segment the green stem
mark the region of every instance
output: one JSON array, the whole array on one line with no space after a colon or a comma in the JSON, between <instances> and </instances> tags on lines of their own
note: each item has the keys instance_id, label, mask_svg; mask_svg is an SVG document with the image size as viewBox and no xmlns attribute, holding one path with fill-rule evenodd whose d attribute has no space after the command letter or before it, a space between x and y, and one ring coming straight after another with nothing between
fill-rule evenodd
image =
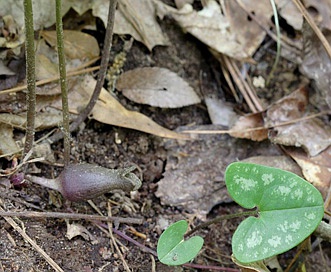
<instances>
[{"instance_id":1,"label":"green stem","mask_svg":"<svg viewBox=\"0 0 331 272\"><path fill-rule=\"evenodd\" d=\"M117 0L109 0L109 6L107 24L104 46L102 51L102 55L100 68L96 85L94 91L90 100L86 107L72 123L70 126L70 132L75 131L84 120L85 120L92 110L97 101L104 83L104 81L107 70L110 57L110 52L112 45L112 41L114 22ZM52 143L53 143L61 139L62 135L57 133L48 139Z\"/></svg>"},{"instance_id":2,"label":"green stem","mask_svg":"<svg viewBox=\"0 0 331 272\"><path fill-rule=\"evenodd\" d=\"M223 215L215 218L211 220L201 224L197 226L193 229L185 234L185 237L187 237L191 235L195 232L203 228L209 227L208 226L219 222L223 220L232 219L237 217L246 216L254 216L258 215L258 211L256 210L252 211L250 211L238 213L226 215Z\"/></svg>"},{"instance_id":3,"label":"green stem","mask_svg":"<svg viewBox=\"0 0 331 272\"><path fill-rule=\"evenodd\" d=\"M266 81L266 85L268 86L273 75L276 69L280 58L281 48L281 36L279 22L277 8L274 0L270 0L274 16L275 23L277 36L277 52L275 61L273 65L270 73Z\"/></svg>"},{"instance_id":4,"label":"green stem","mask_svg":"<svg viewBox=\"0 0 331 272\"><path fill-rule=\"evenodd\" d=\"M26 53L26 64L27 86L27 92L26 96L27 108L27 121L26 128L25 143L22 156L23 160L32 148L34 142L35 126L35 119L36 97L35 90L36 86L35 79L35 61L34 34L33 19L33 15L32 0L24 0L24 19L25 23L26 43L25 47Z\"/></svg>"},{"instance_id":5,"label":"green stem","mask_svg":"<svg viewBox=\"0 0 331 272\"><path fill-rule=\"evenodd\" d=\"M56 23L57 43L59 66L60 79L62 102L63 129L64 145L64 165L68 167L70 160L70 143L69 120L69 116L68 95L67 87L66 72L66 63L64 51L64 38L63 31L62 14L61 10L62 6L62 0L56 0Z\"/></svg>"}]
</instances>

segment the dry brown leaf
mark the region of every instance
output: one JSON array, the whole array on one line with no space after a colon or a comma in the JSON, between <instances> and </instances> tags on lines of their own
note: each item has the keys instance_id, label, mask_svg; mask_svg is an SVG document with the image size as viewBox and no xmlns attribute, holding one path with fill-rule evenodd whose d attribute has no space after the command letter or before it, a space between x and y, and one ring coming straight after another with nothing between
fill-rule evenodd
<instances>
[{"instance_id":1,"label":"dry brown leaf","mask_svg":"<svg viewBox=\"0 0 331 272\"><path fill-rule=\"evenodd\" d=\"M327 148L331 145L331 129L324 124L320 119L315 118L304 121L297 122L294 124L278 127L273 129L274 133L269 133L269 138L272 142L283 145L287 146L291 146L302 147L308 152L310 156L315 156Z\"/></svg>"},{"instance_id":2,"label":"dry brown leaf","mask_svg":"<svg viewBox=\"0 0 331 272\"><path fill-rule=\"evenodd\" d=\"M222 53L237 59L243 59L250 58L255 51L259 47L265 36L265 31L252 20L249 20L247 15L240 7L236 6L233 11L229 6L228 17L223 14L219 5L215 0L209 0L201 11L195 11L192 6L193 5L186 4L182 9L178 10L162 3L161 1L156 1L158 15L162 18L166 15L172 16L183 29L186 32L191 34L217 52ZM254 2L255 6L259 6L262 1ZM225 1L228 5L237 1Z\"/></svg>"},{"instance_id":3,"label":"dry brown leaf","mask_svg":"<svg viewBox=\"0 0 331 272\"><path fill-rule=\"evenodd\" d=\"M78 236L84 237L83 238L84 240L91 241L93 245L98 243L98 240L83 226L79 224L75 223L70 224L67 220L66 222L67 224L67 228L66 237L70 240L75 237Z\"/></svg>"},{"instance_id":4,"label":"dry brown leaf","mask_svg":"<svg viewBox=\"0 0 331 272\"><path fill-rule=\"evenodd\" d=\"M58 66L53 62L51 62L49 58L42 54L37 54L36 57L36 79L39 80L47 79L56 76L54 75L58 75Z\"/></svg>"},{"instance_id":5,"label":"dry brown leaf","mask_svg":"<svg viewBox=\"0 0 331 272\"><path fill-rule=\"evenodd\" d=\"M310 15L314 17L315 20L318 24L320 28L324 30L325 29L331 30L331 16L330 18L331 10L331 2L328 0L317 0L319 1L313 0L305 0L304 3L306 8L310 11Z\"/></svg>"},{"instance_id":6,"label":"dry brown leaf","mask_svg":"<svg viewBox=\"0 0 331 272\"><path fill-rule=\"evenodd\" d=\"M255 113L239 117L235 124L234 125L231 129L231 131L235 131L237 132L232 132L229 134L233 137L238 138L244 138L249 139L255 141L262 141L268 138L268 129L253 130L249 131L250 129L253 129L259 127L264 127L264 121L262 115L262 113Z\"/></svg>"},{"instance_id":7,"label":"dry brown leaf","mask_svg":"<svg viewBox=\"0 0 331 272\"><path fill-rule=\"evenodd\" d=\"M200 99L189 84L175 73L165 68L152 67L147 67L143 68L139 68L125 72L119 78L117 82L116 88L122 91L124 96L137 103L147 104L152 106L164 108L176 108L190 105L200 103Z\"/></svg>"},{"instance_id":8,"label":"dry brown leaf","mask_svg":"<svg viewBox=\"0 0 331 272\"><path fill-rule=\"evenodd\" d=\"M304 36L304 49L305 53L300 68L301 73L310 79L312 79L316 87L316 91L318 95L315 99L314 104L319 108L323 108L326 103L331 110L331 80L330 76L331 72L331 61L324 47L315 34L311 28L305 23L303 34ZM327 40L331 43L331 31L325 31L324 35Z\"/></svg>"},{"instance_id":9,"label":"dry brown leaf","mask_svg":"<svg viewBox=\"0 0 331 272\"><path fill-rule=\"evenodd\" d=\"M35 127L36 130L41 130L58 126L62 121L62 113L59 111L55 112L57 111L48 112L44 111L46 112L40 112L36 114ZM24 130L26 127L26 113L18 114L17 115L4 113L0 115L0 123L2 123Z\"/></svg>"},{"instance_id":10,"label":"dry brown leaf","mask_svg":"<svg viewBox=\"0 0 331 272\"><path fill-rule=\"evenodd\" d=\"M129 34L134 37L134 39L141 42L147 46L150 51L157 45L168 45L169 43L168 39L161 29L155 17L155 8L152 0L137 1L135 0L118 0L118 8L115 17L114 33L119 34Z\"/></svg>"},{"instance_id":11,"label":"dry brown leaf","mask_svg":"<svg viewBox=\"0 0 331 272\"><path fill-rule=\"evenodd\" d=\"M152 0L136 1L138 0L118 0L118 9L116 10L114 28L114 33L122 35L127 34L131 35L136 40L145 44L150 51L157 45L168 45L169 43L167 36L163 32L156 19L154 5ZM92 9L92 14L95 16L100 18L106 26L107 25L108 9L104 7L109 5L109 0L100 0L98 1L74 1L71 6L81 15L89 9Z\"/></svg>"},{"instance_id":12,"label":"dry brown leaf","mask_svg":"<svg viewBox=\"0 0 331 272\"><path fill-rule=\"evenodd\" d=\"M204 100L207 107L208 113L213 125L217 124L228 127L229 127L235 122L233 121L237 119L237 114L233 111L233 106L228 103L224 102L223 100L213 96L209 96L211 97L205 97Z\"/></svg>"},{"instance_id":13,"label":"dry brown leaf","mask_svg":"<svg viewBox=\"0 0 331 272\"><path fill-rule=\"evenodd\" d=\"M0 123L0 140L1 138L0 145L0 155L9 154L14 154L18 152L19 152L19 148L14 138L13 131L13 127L9 125L2 123Z\"/></svg>"},{"instance_id":14,"label":"dry brown leaf","mask_svg":"<svg viewBox=\"0 0 331 272\"><path fill-rule=\"evenodd\" d=\"M308 102L308 90L304 87L302 87L293 92L277 101L268 108L267 113L266 111L267 116L265 120L267 126L272 126L276 125L280 123L290 121L299 118L303 116Z\"/></svg>"},{"instance_id":15,"label":"dry brown leaf","mask_svg":"<svg viewBox=\"0 0 331 272\"><path fill-rule=\"evenodd\" d=\"M286 147L285 150L298 164L301 167L304 177L316 187L317 187L322 194L325 199L329 189L331 182L331 147L325 150L315 157L311 157L306 154L303 150L295 148L290 147Z\"/></svg>"},{"instance_id":16,"label":"dry brown leaf","mask_svg":"<svg viewBox=\"0 0 331 272\"><path fill-rule=\"evenodd\" d=\"M289 146L303 147L308 152L310 156L315 156L328 147L331 143L331 129L324 124L320 119L315 118L298 122L288 125L274 127L269 134L269 138L273 143ZM267 110L266 115L265 122L267 126L274 126L281 123L291 121L300 118L304 116L306 106L308 102L308 91L303 87L278 101Z\"/></svg>"},{"instance_id":17,"label":"dry brown leaf","mask_svg":"<svg viewBox=\"0 0 331 272\"><path fill-rule=\"evenodd\" d=\"M99 56L100 52L98 43L96 39L92 36L88 34L82 32L70 30L64 30L64 49L66 57L73 59L91 59ZM42 36L48 43L54 47L56 47L56 31L41 31Z\"/></svg>"},{"instance_id":18,"label":"dry brown leaf","mask_svg":"<svg viewBox=\"0 0 331 272\"><path fill-rule=\"evenodd\" d=\"M104 89L102 89L99 99L92 111L92 118L100 122L112 125L134 129L156 135L161 137L181 139L188 139L188 135L181 134L167 129L159 125L146 116L138 112L127 110L110 94ZM78 112L87 104L97 81L90 76L85 76L83 80L76 84L73 90L69 94L69 103L71 112Z\"/></svg>"}]
</instances>

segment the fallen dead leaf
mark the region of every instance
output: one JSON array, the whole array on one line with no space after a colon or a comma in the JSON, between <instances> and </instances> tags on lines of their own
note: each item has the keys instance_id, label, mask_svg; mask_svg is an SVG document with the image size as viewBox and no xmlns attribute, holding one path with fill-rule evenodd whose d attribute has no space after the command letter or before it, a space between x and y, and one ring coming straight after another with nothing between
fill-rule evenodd
<instances>
[{"instance_id":1,"label":"fallen dead leaf","mask_svg":"<svg viewBox=\"0 0 331 272\"><path fill-rule=\"evenodd\" d=\"M233 109L233 105L231 105L216 97L209 96L204 98L204 101L207 107L208 113L211 120L214 125L216 124L224 126L229 127L234 123L237 118L237 114L235 113Z\"/></svg>"},{"instance_id":2,"label":"fallen dead leaf","mask_svg":"<svg viewBox=\"0 0 331 272\"><path fill-rule=\"evenodd\" d=\"M119 0L118 7L115 17L114 33L119 34L129 34L134 37L134 39L143 43L151 51L157 45L168 45L169 43L167 36L163 32L160 27L156 19L155 8L152 0L137 1L135 0Z\"/></svg>"},{"instance_id":3,"label":"fallen dead leaf","mask_svg":"<svg viewBox=\"0 0 331 272\"><path fill-rule=\"evenodd\" d=\"M74 59L92 59L99 56L100 52L98 43L96 39L92 36L88 34L78 31L68 30L64 30L64 51L67 58ZM42 37L51 45L55 48L56 46L56 31L41 31Z\"/></svg>"},{"instance_id":4,"label":"fallen dead leaf","mask_svg":"<svg viewBox=\"0 0 331 272\"><path fill-rule=\"evenodd\" d=\"M275 134L269 132L269 139L274 143L289 146L303 147L307 151L310 156L315 156L327 148L331 145L331 128L327 127L320 119L315 118L304 121L297 122L294 124L278 127L273 129Z\"/></svg>"},{"instance_id":5,"label":"fallen dead leaf","mask_svg":"<svg viewBox=\"0 0 331 272\"><path fill-rule=\"evenodd\" d=\"M268 108L266 112L266 116L265 121L267 126L273 126L285 122L293 120L298 118L303 117L306 107L308 103L308 90L304 87L302 87L293 92L277 101Z\"/></svg>"},{"instance_id":6,"label":"fallen dead leaf","mask_svg":"<svg viewBox=\"0 0 331 272\"><path fill-rule=\"evenodd\" d=\"M117 81L116 88L121 91L127 98L137 103L147 104L152 106L164 108L176 108L190 105L200 103L200 99L189 84L175 73L167 69L155 67L147 67L143 68L138 68L126 72L121 75Z\"/></svg>"},{"instance_id":7,"label":"fallen dead leaf","mask_svg":"<svg viewBox=\"0 0 331 272\"><path fill-rule=\"evenodd\" d=\"M316 156L312 157L309 156L301 149L290 147L286 147L285 150L298 164L301 167L304 177L316 187L317 187L325 199L331 184L331 146Z\"/></svg>"},{"instance_id":8,"label":"fallen dead leaf","mask_svg":"<svg viewBox=\"0 0 331 272\"><path fill-rule=\"evenodd\" d=\"M268 128L256 130L253 128L264 127L264 121L262 115L262 113L252 113L254 114L250 114L243 116L239 117L232 128L231 129L232 132L230 134L232 137L249 139L255 141L262 141L268 138ZM252 129L254 130L249 130Z\"/></svg>"},{"instance_id":9,"label":"fallen dead leaf","mask_svg":"<svg viewBox=\"0 0 331 272\"><path fill-rule=\"evenodd\" d=\"M321 120L316 118L300 121L289 125L277 126L277 124L290 121L304 116L307 103L308 103L308 93L305 87L303 87L278 101L269 108L266 112L265 122L268 127L272 127L276 125L269 133L269 139L274 143L289 146L303 147L308 152L310 156L315 156L328 147L331 143L331 128L327 127Z\"/></svg>"},{"instance_id":10,"label":"fallen dead leaf","mask_svg":"<svg viewBox=\"0 0 331 272\"><path fill-rule=\"evenodd\" d=\"M67 225L67 230L66 237L70 240L75 237L77 236L81 236L84 239L88 241L91 241L92 244L97 244L98 242L98 240L83 226L79 224L75 223L70 224L68 221L66 221Z\"/></svg>"},{"instance_id":11,"label":"fallen dead leaf","mask_svg":"<svg viewBox=\"0 0 331 272\"><path fill-rule=\"evenodd\" d=\"M118 0L118 7L115 14L114 33L121 35L129 34L136 40L142 42L150 51L157 45L168 45L169 43L167 36L163 32L156 19L154 4L152 0L137 1L135 0ZM100 0L96 1L74 1L72 4L72 8L81 15L91 8L92 10L92 14L102 20L105 26L107 26L108 9L109 1L107 0Z\"/></svg>"},{"instance_id":12,"label":"fallen dead leaf","mask_svg":"<svg viewBox=\"0 0 331 272\"><path fill-rule=\"evenodd\" d=\"M42 0L35 0L32 2L33 8L33 13L34 29L37 30L45 28L52 26L55 22L56 18L55 13L55 2L51 2ZM19 0L13 0L8 3L8 0L0 0L0 16L2 17L6 15L12 15L15 19L21 29L23 29L24 23L24 9L23 2ZM62 12L63 16L69 9L72 4L72 1L63 1L62 6Z\"/></svg>"},{"instance_id":13,"label":"fallen dead leaf","mask_svg":"<svg viewBox=\"0 0 331 272\"><path fill-rule=\"evenodd\" d=\"M318 0L320 1L312 0L306 0L304 1L305 7L309 10L307 11L311 11L310 14L317 22L320 28L324 30L325 29L331 30L331 16L330 18L331 10L331 2L328 0Z\"/></svg>"},{"instance_id":14,"label":"fallen dead leaf","mask_svg":"<svg viewBox=\"0 0 331 272\"><path fill-rule=\"evenodd\" d=\"M20 150L15 140L14 139L13 128L11 125L3 124L5 123L0 123L0 140L1 138L0 145L0 155L9 154L14 154L18 152Z\"/></svg>"},{"instance_id":15,"label":"fallen dead leaf","mask_svg":"<svg viewBox=\"0 0 331 272\"><path fill-rule=\"evenodd\" d=\"M303 33L304 39L304 52L305 52L303 60L300 66L300 72L307 77L313 80L318 96L314 103L318 108L322 108L322 111L326 101L327 106L331 109L331 81L330 77L331 71L331 61L324 47L315 34L311 28L306 23L304 29ZM327 40L331 43L331 31L325 31L324 35Z\"/></svg>"},{"instance_id":16,"label":"fallen dead leaf","mask_svg":"<svg viewBox=\"0 0 331 272\"><path fill-rule=\"evenodd\" d=\"M173 17L186 33L187 32L191 34L217 52L222 53L237 59L243 59L250 58L262 42L265 36L265 31L256 23L252 20L249 20L247 14L238 6L233 10L229 7L227 16L223 15L220 5L214 0L205 1L206 4L201 11L195 11L191 5L187 4L180 9L179 10L164 4L160 1L156 1L157 11L158 16L162 19L166 15ZM226 1L226 6L230 3L237 1ZM254 2L256 6L259 6L261 1L257 2ZM245 28L241 27L245 24Z\"/></svg>"},{"instance_id":17,"label":"fallen dead leaf","mask_svg":"<svg viewBox=\"0 0 331 272\"><path fill-rule=\"evenodd\" d=\"M36 57L36 79L39 80L47 79L56 76L54 75L58 75L58 66L43 54L37 54Z\"/></svg>"},{"instance_id":18,"label":"fallen dead leaf","mask_svg":"<svg viewBox=\"0 0 331 272\"><path fill-rule=\"evenodd\" d=\"M41 130L49 128L56 127L62 122L62 113L59 111L54 111L54 110L50 112L40 112L36 114L35 127L36 130ZM0 115L0 123L3 123L19 129L25 130L26 126L26 113L16 114L17 115L12 114L4 113Z\"/></svg>"},{"instance_id":19,"label":"fallen dead leaf","mask_svg":"<svg viewBox=\"0 0 331 272\"><path fill-rule=\"evenodd\" d=\"M167 138L184 139L189 139L188 135L181 134L167 129L159 125L146 116L138 112L127 110L108 92L103 88L96 104L91 113L91 117L96 120L103 123L116 126L124 127L137 130ZM69 94L69 101L70 111L74 113L80 112L83 107L85 107L91 96L97 80L87 74L82 80L77 83ZM61 103L62 102L58 101L52 104L56 108L60 107Z\"/></svg>"}]
</instances>

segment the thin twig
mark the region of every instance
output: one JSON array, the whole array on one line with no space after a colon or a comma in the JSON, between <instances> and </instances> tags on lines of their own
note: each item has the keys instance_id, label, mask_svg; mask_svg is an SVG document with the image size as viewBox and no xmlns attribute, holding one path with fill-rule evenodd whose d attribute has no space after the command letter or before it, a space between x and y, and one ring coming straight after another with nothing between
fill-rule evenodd
<instances>
[{"instance_id":1,"label":"thin twig","mask_svg":"<svg viewBox=\"0 0 331 272\"><path fill-rule=\"evenodd\" d=\"M113 232L124 239L132 243L137 246L144 252L150 253L151 254L157 257L157 252L154 250L150 248L149 248L135 240L125 234L117 229L113 228Z\"/></svg>"},{"instance_id":2,"label":"thin twig","mask_svg":"<svg viewBox=\"0 0 331 272\"><path fill-rule=\"evenodd\" d=\"M90 113L95 105L97 101L103 86L104 81L110 57L110 52L112 45L112 41L114 22L116 5L118 0L109 0L109 7L107 25L105 38L104 47L102 51L102 55L100 68L96 85L94 91L90 100L88 104L75 120L71 123L70 128L70 132L75 131L79 126L87 117ZM61 139L64 136L60 133L56 133L48 140L53 143Z\"/></svg>"},{"instance_id":3,"label":"thin twig","mask_svg":"<svg viewBox=\"0 0 331 272\"><path fill-rule=\"evenodd\" d=\"M92 72L100 69L100 66L96 66L87 68L83 68L93 63L98 59L93 59L93 61L88 61L90 62L85 63L79 67L78 67L74 70L69 71L66 76L68 77L72 77L74 76ZM0 93L0 95L6 94L13 93L25 90L27 87L27 85L22 85L13 88L2 90ZM53 82L57 81L60 79L58 75L46 79L40 80L36 82L36 86L39 86L47 84Z\"/></svg>"},{"instance_id":4,"label":"thin twig","mask_svg":"<svg viewBox=\"0 0 331 272\"><path fill-rule=\"evenodd\" d=\"M131 271L125 259L124 258L122 253L119 247L118 246L116 241L113 235L112 229L112 223L110 222L108 222L108 229L111 240L113 244L116 249L116 250L122 261L124 267L127 272L131 272ZM111 216L111 207L109 201L108 204L108 216Z\"/></svg>"},{"instance_id":5,"label":"thin twig","mask_svg":"<svg viewBox=\"0 0 331 272\"><path fill-rule=\"evenodd\" d=\"M64 149L64 155L63 153L64 161L64 166L68 166L70 161L70 143L69 120L69 113L68 96L66 74L66 64L64 50L64 39L62 17L62 0L56 0L56 23L57 43L59 66L60 81L62 102L62 113L63 121L62 128L63 126Z\"/></svg>"},{"instance_id":6,"label":"thin twig","mask_svg":"<svg viewBox=\"0 0 331 272\"><path fill-rule=\"evenodd\" d=\"M27 86L27 92L26 96L27 108L27 118L25 139L25 143L23 152L22 156L23 160L32 148L34 140L35 128L35 116L36 100L35 87L36 89L35 78L36 78L35 71L34 33L33 20L33 15L32 0L24 0L24 18L25 24L26 42L25 46L26 54L26 64ZM27 167L27 166L23 170L24 173Z\"/></svg>"},{"instance_id":7,"label":"thin twig","mask_svg":"<svg viewBox=\"0 0 331 272\"><path fill-rule=\"evenodd\" d=\"M241 130L194 130L188 130L182 131L182 133L203 134L226 134L239 133L243 133L255 131L270 129L278 127L285 126L293 124L295 124L298 122L304 121L328 114L331 114L331 112L329 111L324 111L322 112L303 117L294 119L289 121L282 122L272 125L264 127L263 126L259 127L255 127Z\"/></svg>"},{"instance_id":8,"label":"thin twig","mask_svg":"<svg viewBox=\"0 0 331 272\"><path fill-rule=\"evenodd\" d=\"M28 242L49 264L49 265L55 269L55 271L62 272L64 272L61 268L41 247L39 247L37 243L28 236L25 232L13 219L6 216L6 215L1 215L7 213L0 207L0 210L1 216L3 216L6 221L24 238L24 240Z\"/></svg>"},{"instance_id":9,"label":"thin twig","mask_svg":"<svg viewBox=\"0 0 331 272\"><path fill-rule=\"evenodd\" d=\"M38 218L58 218L65 219L78 220L82 219L92 221L99 221L114 222L130 224L141 224L143 223L143 219L135 218L130 218L114 217L104 216L85 214L70 213L48 212L38 212L30 211L20 212L4 211L0 211L0 216L15 217Z\"/></svg>"}]
</instances>

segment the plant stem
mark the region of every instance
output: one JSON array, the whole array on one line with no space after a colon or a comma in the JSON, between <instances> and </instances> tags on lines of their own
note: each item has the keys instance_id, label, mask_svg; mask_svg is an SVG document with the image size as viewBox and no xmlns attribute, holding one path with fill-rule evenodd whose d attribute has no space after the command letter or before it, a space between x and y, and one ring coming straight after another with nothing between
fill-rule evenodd
<instances>
[{"instance_id":1,"label":"plant stem","mask_svg":"<svg viewBox=\"0 0 331 272\"><path fill-rule=\"evenodd\" d=\"M25 23L26 43L25 47L26 53L26 64L27 86L27 92L26 96L27 108L27 119L25 141L24 149L23 151L22 158L23 160L32 148L34 140L35 128L35 109L36 105L35 84L35 61L34 34L33 19L33 15L32 0L24 0L24 19ZM25 173L26 166L23 171Z\"/></svg>"},{"instance_id":2,"label":"plant stem","mask_svg":"<svg viewBox=\"0 0 331 272\"><path fill-rule=\"evenodd\" d=\"M236 213L234 214L224 215L217 217L211 220L201 224L197 226L193 229L185 234L185 237L187 237L191 235L195 232L201 229L209 226L209 225L217 223L223 220L232 219L237 217L246 216L258 215L258 211L256 210L252 211L251 211Z\"/></svg>"},{"instance_id":3,"label":"plant stem","mask_svg":"<svg viewBox=\"0 0 331 272\"><path fill-rule=\"evenodd\" d=\"M57 41L58 55L59 63L60 83L61 87L62 105L63 126L64 148L64 166L68 166L70 161L70 143L69 120L69 116L68 95L67 87L66 72L66 64L64 50L64 41L63 43L64 37L63 31L62 14L61 10L62 8L62 0L56 0L56 25Z\"/></svg>"},{"instance_id":4,"label":"plant stem","mask_svg":"<svg viewBox=\"0 0 331 272\"><path fill-rule=\"evenodd\" d=\"M104 45L102 52L102 56L100 68L96 85L94 91L90 100L86 107L72 123L70 126L70 132L75 131L84 120L85 120L92 110L97 101L104 83L104 81L110 57L110 52L112 45L112 41L114 22L116 5L118 0L109 0L109 7L107 25L105 38ZM62 134L58 133L48 139L51 143L55 142L61 139Z\"/></svg>"}]
</instances>

